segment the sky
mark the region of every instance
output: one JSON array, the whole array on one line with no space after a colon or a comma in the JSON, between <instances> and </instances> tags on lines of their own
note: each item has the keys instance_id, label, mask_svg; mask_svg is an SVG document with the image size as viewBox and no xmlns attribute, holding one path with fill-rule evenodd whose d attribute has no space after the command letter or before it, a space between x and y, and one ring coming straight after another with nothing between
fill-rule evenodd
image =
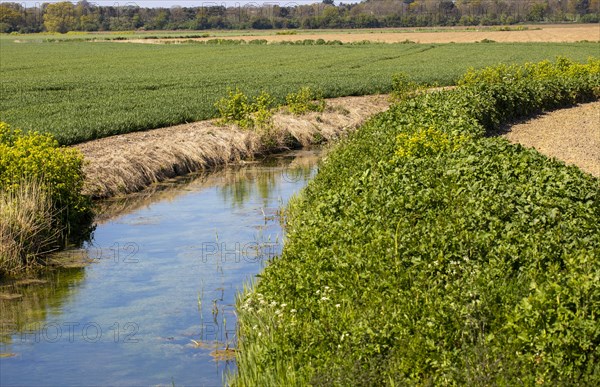
<instances>
[{"instance_id":1,"label":"sky","mask_svg":"<svg viewBox=\"0 0 600 387\"><path fill-rule=\"evenodd\" d=\"M212 1L208 0L88 0L89 3L101 6L121 6L130 5L144 7L166 7L179 6L188 7L211 6L239 7L248 6L276 5L283 6L290 6L315 3L320 3L322 0L258 0L254 1L242 0L216 0ZM59 2L55 0L37 1L28 0L24 1L14 0L11 1L1 0L0 3L9 2L15 2L23 5L27 7L33 7L38 6L45 2L49 3ZM347 0L343 3L349 3L358 2L358 0ZM340 1L335 1L336 4ZM71 1L75 3L78 1Z\"/></svg>"}]
</instances>

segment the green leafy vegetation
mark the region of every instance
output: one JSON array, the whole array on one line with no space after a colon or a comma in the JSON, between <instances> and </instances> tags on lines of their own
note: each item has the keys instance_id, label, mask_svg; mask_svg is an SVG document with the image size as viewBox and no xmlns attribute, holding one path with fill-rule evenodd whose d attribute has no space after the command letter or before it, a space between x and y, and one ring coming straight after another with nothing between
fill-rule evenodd
<instances>
[{"instance_id":1,"label":"green leafy vegetation","mask_svg":"<svg viewBox=\"0 0 600 387\"><path fill-rule=\"evenodd\" d=\"M83 156L73 148L60 148L56 140L49 135L32 132L27 134L15 129L0 121L0 214L0 245L0 275L17 273L36 264L40 256L61 246L68 237L78 236L85 233L91 219L91 204L88 198L81 194L84 178L82 170Z\"/></svg>"},{"instance_id":2,"label":"green leafy vegetation","mask_svg":"<svg viewBox=\"0 0 600 387\"><path fill-rule=\"evenodd\" d=\"M295 115L301 115L310 112L323 112L325 108L325 102L321 93L312 90L308 87L303 87L297 92L288 94L286 97L286 105L289 112Z\"/></svg>"},{"instance_id":3,"label":"green leafy vegetation","mask_svg":"<svg viewBox=\"0 0 600 387\"><path fill-rule=\"evenodd\" d=\"M262 146L267 150L280 149L295 141L280 130L274 130L272 117L276 110L282 108L269 93L263 91L255 97L249 97L237 88L228 92L228 96L220 99L215 105L219 112L219 124L234 124L244 129L251 129L260 135ZM286 96L286 111L299 116L310 112L322 112L325 108L325 102L319 93L315 93L308 87L303 87L296 93L291 93Z\"/></svg>"},{"instance_id":4,"label":"green leafy vegetation","mask_svg":"<svg viewBox=\"0 0 600 387\"><path fill-rule=\"evenodd\" d=\"M284 103L286 95L306 86L321 91L324 98L382 93L391 91L390 78L400 70L416 83L448 85L454 84L469 66L480 68L498 63L514 64L542 60L568 54L576 61L585 61L589 55L597 55L597 45L593 43L563 44L498 44L488 45L462 44L427 45L415 44L324 45L305 46L269 45L198 45L194 44L158 45L77 42L45 43L32 38L24 43L13 43L14 37L0 37L0 120L27 131L43 130L49 132L62 144L70 144L117 134L166 126L216 117L218 113L214 103L229 90L237 87L249 96L257 95L263 90L273 96L277 104Z\"/></svg>"},{"instance_id":5,"label":"green leafy vegetation","mask_svg":"<svg viewBox=\"0 0 600 387\"><path fill-rule=\"evenodd\" d=\"M228 97L224 97L217 101L215 105L219 111L220 121L222 124L231 123L235 123L244 128L253 127L253 122L250 116L252 112L252 105L249 101L248 97L237 88L234 90L228 90Z\"/></svg>"},{"instance_id":6,"label":"green leafy vegetation","mask_svg":"<svg viewBox=\"0 0 600 387\"><path fill-rule=\"evenodd\" d=\"M392 86L390 96L392 100L397 102L406 98L412 95L418 91L422 88L417 82L411 81L406 73L395 73L392 78Z\"/></svg>"},{"instance_id":7,"label":"green leafy vegetation","mask_svg":"<svg viewBox=\"0 0 600 387\"><path fill-rule=\"evenodd\" d=\"M518 117L600 97L600 62L597 58L583 65L562 58L555 62L495 67L466 73L457 89L417 95L403 100L384 113L373 118L330 153L313 181L290 203L287 213L288 236L282 256L271 261L255 284L238 300L239 330L238 370L232 381L233 385L597 385L600 381L600 199L599 181L576 168L496 137L485 137L501 124Z\"/></svg>"}]
</instances>

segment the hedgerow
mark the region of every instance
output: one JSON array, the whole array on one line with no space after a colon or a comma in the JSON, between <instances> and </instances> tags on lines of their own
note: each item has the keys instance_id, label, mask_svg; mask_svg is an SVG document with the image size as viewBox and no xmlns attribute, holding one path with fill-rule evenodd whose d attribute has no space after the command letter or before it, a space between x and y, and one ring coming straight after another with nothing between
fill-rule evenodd
<instances>
[{"instance_id":1,"label":"hedgerow","mask_svg":"<svg viewBox=\"0 0 600 387\"><path fill-rule=\"evenodd\" d=\"M242 385L457 385L570 384L597 385L600 381L600 197L597 179L575 168L499 138L484 136L510 119L599 97L599 60L591 60L584 65L561 59L554 63L545 62L511 67L502 66L467 73L457 89L412 97L371 120L329 154L316 177L288 207L288 235L283 255L269 263L259 280L238 302L239 330L237 360L238 370L231 383Z\"/></svg>"}]
</instances>

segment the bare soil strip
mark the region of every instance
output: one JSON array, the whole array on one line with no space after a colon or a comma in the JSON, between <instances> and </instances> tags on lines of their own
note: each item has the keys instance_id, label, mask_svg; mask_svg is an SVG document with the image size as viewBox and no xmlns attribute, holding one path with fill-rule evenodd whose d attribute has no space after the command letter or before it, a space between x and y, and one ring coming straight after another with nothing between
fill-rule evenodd
<instances>
[{"instance_id":1,"label":"bare soil strip","mask_svg":"<svg viewBox=\"0 0 600 387\"><path fill-rule=\"evenodd\" d=\"M498 42L576 42L585 40L595 42L600 41L600 24L577 25L540 25L530 26L525 30L500 31L488 29L474 30L461 27L437 28L431 32L423 31L413 32L385 29L375 29L368 31L353 32L349 31L326 31L304 32L294 35L247 35L247 31L243 34L220 37L170 39L138 39L124 40L120 42L155 44L168 42L173 43L193 40L198 41L204 41L217 38L221 39L242 40L247 41L259 39L263 39L270 43L274 42L291 41L310 39L338 40L345 43L366 41L385 43L399 43L409 41L417 43L468 43L477 42L488 39Z\"/></svg>"},{"instance_id":2,"label":"bare soil strip","mask_svg":"<svg viewBox=\"0 0 600 387\"><path fill-rule=\"evenodd\" d=\"M239 162L259 154L268 153L283 149L292 137L298 145L306 146L318 142L332 140L344 135L349 131L357 127L367 118L389 107L388 97L383 95L357 97L346 97L327 100L327 107L324 113L312 113L298 117L280 111L274 115L272 133L267 139L270 144L265 144L265 138L255 131L243 130L233 126L222 127L217 124L215 120L198 122L170 127L109 137L74 146L82 151L87 161L85 168L86 177L85 193L97 198L103 198L138 191L152 184L177 176L223 164Z\"/></svg>"},{"instance_id":3,"label":"bare soil strip","mask_svg":"<svg viewBox=\"0 0 600 387\"><path fill-rule=\"evenodd\" d=\"M563 109L550 112L541 116L512 126L504 136L512 143L519 143L527 147L532 147L541 153L561 160L568 164L575 165L594 176L600 177L600 101L584 104L567 109Z\"/></svg>"}]
</instances>

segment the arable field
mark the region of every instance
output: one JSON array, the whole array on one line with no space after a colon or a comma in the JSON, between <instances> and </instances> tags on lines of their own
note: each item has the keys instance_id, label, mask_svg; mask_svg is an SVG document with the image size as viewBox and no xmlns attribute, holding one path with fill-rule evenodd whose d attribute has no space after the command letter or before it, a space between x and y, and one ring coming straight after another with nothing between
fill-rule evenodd
<instances>
[{"instance_id":1,"label":"arable field","mask_svg":"<svg viewBox=\"0 0 600 387\"><path fill-rule=\"evenodd\" d=\"M305 86L321 90L324 97L371 94L388 92L393 74L401 71L417 82L451 84L469 67L477 68L500 63L520 63L554 58L559 55L567 56L577 61L584 61L591 56L598 57L598 43L448 44L388 44L292 46L286 45L254 45L250 44L220 45L179 44L175 45L144 45L101 42L45 42L41 40L21 39L24 43L16 43L14 37L4 36L0 40L0 120L27 130L47 131L55 135L61 144L70 144L117 134L207 119L215 116L214 102L227 93L228 88L238 87L250 96L265 90L282 102L286 94Z\"/></svg>"},{"instance_id":2,"label":"arable field","mask_svg":"<svg viewBox=\"0 0 600 387\"><path fill-rule=\"evenodd\" d=\"M548 24L501 26L463 26L441 27L391 28L361 29L304 29L282 30L199 30L98 32L71 32L62 35L47 33L11 36L5 35L5 39L21 42L34 41L108 41L112 40L141 43L160 43L184 41L190 39L200 41L212 39L241 39L248 41L255 39L264 39L269 42L285 42L310 39L339 40L346 43L365 41L388 43L400 43L408 40L418 43L459 43L476 42L486 39L502 42L521 43L544 42L565 42L596 41L600 40L600 25L591 24Z\"/></svg>"},{"instance_id":3,"label":"arable field","mask_svg":"<svg viewBox=\"0 0 600 387\"><path fill-rule=\"evenodd\" d=\"M345 43L358 42L366 40L373 42L386 43L400 43L406 41L412 41L418 43L471 43L483 40L493 40L497 42L513 43L518 42L563 42L596 41L600 40L600 26L596 24L580 24L576 25L553 25L470 27L438 27L402 29L314 30L291 31L287 33L246 31L231 32L220 35L224 38L250 40L259 38L264 39L271 43L311 39L339 40ZM148 36L142 36L141 39L128 39L129 42L146 43L157 43L173 41L173 36L158 37L158 39L148 39ZM191 37L199 41L211 39L211 37Z\"/></svg>"}]
</instances>

